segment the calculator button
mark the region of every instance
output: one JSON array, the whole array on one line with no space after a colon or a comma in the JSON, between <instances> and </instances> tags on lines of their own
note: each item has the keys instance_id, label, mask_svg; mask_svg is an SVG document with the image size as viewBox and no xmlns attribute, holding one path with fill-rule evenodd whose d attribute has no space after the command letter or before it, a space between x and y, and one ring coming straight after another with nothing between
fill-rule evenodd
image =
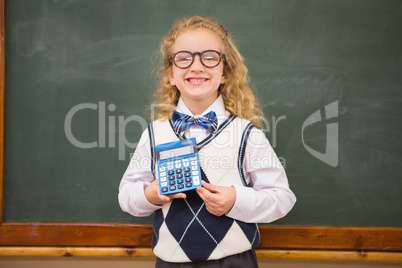
<instances>
[{"instance_id":1,"label":"calculator button","mask_svg":"<svg viewBox=\"0 0 402 268\"><path fill-rule=\"evenodd\" d=\"M167 165L173 165L173 162L168 162Z\"/></svg>"},{"instance_id":2,"label":"calculator button","mask_svg":"<svg viewBox=\"0 0 402 268\"><path fill-rule=\"evenodd\" d=\"M188 162L184 162L183 165L185 167L187 167L191 164Z\"/></svg>"},{"instance_id":3,"label":"calculator button","mask_svg":"<svg viewBox=\"0 0 402 268\"><path fill-rule=\"evenodd\" d=\"M184 176L182 174L178 174L177 173L176 178L180 179Z\"/></svg>"},{"instance_id":4,"label":"calculator button","mask_svg":"<svg viewBox=\"0 0 402 268\"><path fill-rule=\"evenodd\" d=\"M186 187L191 187L192 185L192 183L190 182L188 183L186 183Z\"/></svg>"},{"instance_id":5,"label":"calculator button","mask_svg":"<svg viewBox=\"0 0 402 268\"><path fill-rule=\"evenodd\" d=\"M175 162L176 164L180 164L181 162L181 160L176 160Z\"/></svg>"},{"instance_id":6,"label":"calculator button","mask_svg":"<svg viewBox=\"0 0 402 268\"><path fill-rule=\"evenodd\" d=\"M183 162L188 162L190 160L187 158L182 159Z\"/></svg>"},{"instance_id":7,"label":"calculator button","mask_svg":"<svg viewBox=\"0 0 402 268\"><path fill-rule=\"evenodd\" d=\"M190 160L194 161L198 159L195 157L190 157Z\"/></svg>"},{"instance_id":8,"label":"calculator button","mask_svg":"<svg viewBox=\"0 0 402 268\"><path fill-rule=\"evenodd\" d=\"M174 173L173 169L172 171L171 169L169 172L168 170L168 175L173 175Z\"/></svg>"},{"instance_id":9,"label":"calculator button","mask_svg":"<svg viewBox=\"0 0 402 268\"><path fill-rule=\"evenodd\" d=\"M166 172L161 172L160 175L161 177L165 177L166 176Z\"/></svg>"},{"instance_id":10,"label":"calculator button","mask_svg":"<svg viewBox=\"0 0 402 268\"><path fill-rule=\"evenodd\" d=\"M182 173L182 169L177 169L176 171L177 175L178 173Z\"/></svg>"},{"instance_id":11,"label":"calculator button","mask_svg":"<svg viewBox=\"0 0 402 268\"><path fill-rule=\"evenodd\" d=\"M185 173L184 176L186 177L190 177L191 175L191 173Z\"/></svg>"},{"instance_id":12,"label":"calculator button","mask_svg":"<svg viewBox=\"0 0 402 268\"><path fill-rule=\"evenodd\" d=\"M197 171L193 171L193 173L192 173L194 176L199 175L199 172Z\"/></svg>"},{"instance_id":13,"label":"calculator button","mask_svg":"<svg viewBox=\"0 0 402 268\"><path fill-rule=\"evenodd\" d=\"M172 186L168 189L170 189L170 191L174 191L176 188L176 186Z\"/></svg>"},{"instance_id":14,"label":"calculator button","mask_svg":"<svg viewBox=\"0 0 402 268\"><path fill-rule=\"evenodd\" d=\"M166 181L167 180L166 177L161 177L160 180L162 182Z\"/></svg>"},{"instance_id":15,"label":"calculator button","mask_svg":"<svg viewBox=\"0 0 402 268\"><path fill-rule=\"evenodd\" d=\"M184 188L184 184L179 184L178 187L178 189L183 189Z\"/></svg>"},{"instance_id":16,"label":"calculator button","mask_svg":"<svg viewBox=\"0 0 402 268\"><path fill-rule=\"evenodd\" d=\"M167 192L168 190L167 186L166 188L165 186L163 189L162 187L162 192Z\"/></svg>"},{"instance_id":17,"label":"calculator button","mask_svg":"<svg viewBox=\"0 0 402 268\"><path fill-rule=\"evenodd\" d=\"M173 180L174 181L169 181L169 185L175 185L175 181Z\"/></svg>"},{"instance_id":18,"label":"calculator button","mask_svg":"<svg viewBox=\"0 0 402 268\"><path fill-rule=\"evenodd\" d=\"M168 170L173 170L174 168L174 166L172 165L170 165L168 166L167 167Z\"/></svg>"},{"instance_id":19,"label":"calculator button","mask_svg":"<svg viewBox=\"0 0 402 268\"><path fill-rule=\"evenodd\" d=\"M193 165L197 165L197 161L193 161L192 160L191 165L195 166Z\"/></svg>"},{"instance_id":20,"label":"calculator button","mask_svg":"<svg viewBox=\"0 0 402 268\"><path fill-rule=\"evenodd\" d=\"M198 166L192 166L192 170L195 171L193 170L198 170Z\"/></svg>"},{"instance_id":21,"label":"calculator button","mask_svg":"<svg viewBox=\"0 0 402 268\"><path fill-rule=\"evenodd\" d=\"M184 182L183 179L178 179L177 182L179 184L183 183Z\"/></svg>"},{"instance_id":22,"label":"calculator button","mask_svg":"<svg viewBox=\"0 0 402 268\"><path fill-rule=\"evenodd\" d=\"M163 182L162 184L161 182L161 187L166 187L167 186L167 182Z\"/></svg>"},{"instance_id":23,"label":"calculator button","mask_svg":"<svg viewBox=\"0 0 402 268\"><path fill-rule=\"evenodd\" d=\"M166 167L160 167L159 170L160 172L164 172L166 169Z\"/></svg>"},{"instance_id":24,"label":"calculator button","mask_svg":"<svg viewBox=\"0 0 402 268\"><path fill-rule=\"evenodd\" d=\"M191 177L187 177L189 178L185 178L186 183L187 182L191 182L192 181Z\"/></svg>"},{"instance_id":25,"label":"calculator button","mask_svg":"<svg viewBox=\"0 0 402 268\"><path fill-rule=\"evenodd\" d=\"M181 164L177 164L175 165L176 169L178 169L182 167L182 165Z\"/></svg>"},{"instance_id":26,"label":"calculator button","mask_svg":"<svg viewBox=\"0 0 402 268\"><path fill-rule=\"evenodd\" d=\"M169 180L174 180L175 178L175 176L169 176Z\"/></svg>"},{"instance_id":27,"label":"calculator button","mask_svg":"<svg viewBox=\"0 0 402 268\"><path fill-rule=\"evenodd\" d=\"M193 181L195 185L199 185L200 184L200 180L199 176L193 176Z\"/></svg>"}]
</instances>

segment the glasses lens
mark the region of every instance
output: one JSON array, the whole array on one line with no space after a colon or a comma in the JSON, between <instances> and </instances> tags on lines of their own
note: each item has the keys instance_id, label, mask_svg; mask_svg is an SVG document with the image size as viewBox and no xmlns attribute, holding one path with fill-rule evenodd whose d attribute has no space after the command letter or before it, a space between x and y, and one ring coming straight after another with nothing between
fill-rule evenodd
<instances>
[{"instance_id":1,"label":"glasses lens","mask_svg":"<svg viewBox=\"0 0 402 268\"><path fill-rule=\"evenodd\" d=\"M192 56L190 53L186 52L181 52L175 55L174 60L175 65L181 68L185 68L191 65L192 61Z\"/></svg>"},{"instance_id":2,"label":"glasses lens","mask_svg":"<svg viewBox=\"0 0 402 268\"><path fill-rule=\"evenodd\" d=\"M215 51L207 51L202 54L202 61L205 66L210 67L214 67L218 65L220 61L220 55Z\"/></svg>"}]
</instances>

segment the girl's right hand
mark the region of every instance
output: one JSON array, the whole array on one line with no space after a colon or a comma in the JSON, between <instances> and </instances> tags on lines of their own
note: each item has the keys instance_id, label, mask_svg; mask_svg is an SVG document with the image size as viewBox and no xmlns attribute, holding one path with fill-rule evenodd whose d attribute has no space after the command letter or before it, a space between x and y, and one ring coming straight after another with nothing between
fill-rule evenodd
<instances>
[{"instance_id":1,"label":"girl's right hand","mask_svg":"<svg viewBox=\"0 0 402 268\"><path fill-rule=\"evenodd\" d=\"M177 198L186 198L186 195L183 193L179 193L167 195L164 195L160 194L159 183L160 182L156 179L144 189L145 196L149 202L155 205L162 205L169 202L174 199Z\"/></svg>"}]
</instances>

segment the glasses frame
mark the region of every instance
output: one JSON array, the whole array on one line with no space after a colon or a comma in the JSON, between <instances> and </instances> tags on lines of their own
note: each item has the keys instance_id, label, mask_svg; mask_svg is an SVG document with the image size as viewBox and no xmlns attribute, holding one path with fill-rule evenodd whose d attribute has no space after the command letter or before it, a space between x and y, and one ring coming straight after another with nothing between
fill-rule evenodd
<instances>
[{"instance_id":1,"label":"glasses frame","mask_svg":"<svg viewBox=\"0 0 402 268\"><path fill-rule=\"evenodd\" d=\"M175 66L181 69L185 69L188 68L194 63L195 55L199 55L201 64L206 67L209 68L213 68L219 65L222 59L226 60L225 54L215 50L206 50L202 52L193 52L182 50L180 51L178 51L173 54L169 56L169 60L173 62ZM174 59L175 58L177 54L181 53L185 53L183 52L191 54L192 58L192 60L190 64L186 67L181 67L177 65ZM202 55L207 52L214 52L218 54L219 56L219 60L217 64L213 66L209 66L205 65L202 59Z\"/></svg>"}]
</instances>

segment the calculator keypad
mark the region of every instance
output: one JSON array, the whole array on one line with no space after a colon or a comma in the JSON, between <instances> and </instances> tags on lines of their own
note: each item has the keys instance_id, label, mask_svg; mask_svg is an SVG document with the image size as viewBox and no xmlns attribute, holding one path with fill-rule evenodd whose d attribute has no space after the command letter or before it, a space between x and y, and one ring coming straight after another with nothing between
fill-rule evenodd
<instances>
[{"instance_id":1,"label":"calculator keypad","mask_svg":"<svg viewBox=\"0 0 402 268\"><path fill-rule=\"evenodd\" d=\"M199 169L198 155L195 156L177 159L160 162L158 162L158 167L160 186L162 194L169 194L181 192L194 189L201 186L200 167Z\"/></svg>"}]
</instances>

